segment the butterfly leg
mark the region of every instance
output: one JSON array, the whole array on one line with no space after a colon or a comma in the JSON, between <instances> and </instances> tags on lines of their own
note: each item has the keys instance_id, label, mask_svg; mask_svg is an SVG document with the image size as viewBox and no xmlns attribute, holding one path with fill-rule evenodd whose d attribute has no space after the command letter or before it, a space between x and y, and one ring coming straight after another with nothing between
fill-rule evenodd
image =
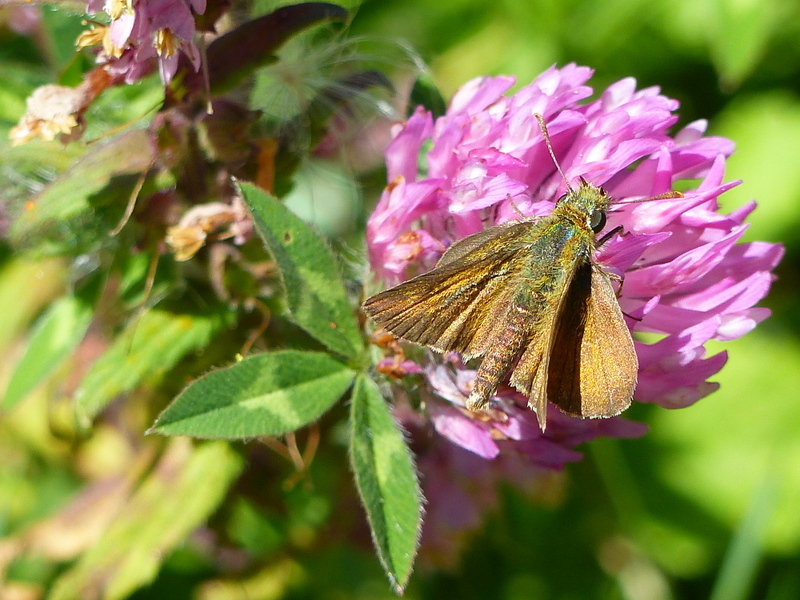
<instances>
[{"instance_id":1,"label":"butterfly leg","mask_svg":"<svg viewBox=\"0 0 800 600\"><path fill-rule=\"evenodd\" d=\"M599 239L596 244L597 249L614 236L614 235L623 231L623 226L617 226L608 232Z\"/></svg>"}]
</instances>

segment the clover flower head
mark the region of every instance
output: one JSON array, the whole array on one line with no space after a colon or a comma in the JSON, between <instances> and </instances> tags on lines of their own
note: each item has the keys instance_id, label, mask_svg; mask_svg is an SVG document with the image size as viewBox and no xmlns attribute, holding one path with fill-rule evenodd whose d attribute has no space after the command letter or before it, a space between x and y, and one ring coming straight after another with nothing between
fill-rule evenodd
<instances>
[{"instance_id":1,"label":"clover flower head","mask_svg":"<svg viewBox=\"0 0 800 600\"><path fill-rule=\"evenodd\" d=\"M623 279L618 300L633 332L649 333L654 342L634 341L640 364L635 400L676 408L689 406L718 387L707 380L726 364L726 352L707 357L705 344L712 340L730 340L742 336L770 314L767 309L754 307L768 292L783 247L763 242L737 243L747 227L744 220L755 207L754 201L726 215L719 210L718 197L739 182L724 182L725 159L734 151L731 140L705 135L706 121L696 121L671 134L679 102L662 95L657 87L637 90L634 79L622 79L591 100L590 69L572 64L550 68L529 85L510 95L513 77L482 77L469 82L455 94L445 115L436 120L420 106L406 122L396 127L386 154L389 183L368 222L367 235L371 268L384 284L395 284L433 267L443 251L455 241L488 227L527 216L548 215L567 186L549 155L536 115L544 116L555 153L569 183L581 177L603 189L618 202L609 210L607 231L621 225L622 231L601 245L596 260ZM489 460L511 450L527 454L535 465L556 468L579 457L573 446L599 436L629 436L643 434L643 426L619 418L589 422L552 411L546 434L539 431L535 417L517 392L501 385L491 412L481 416L462 409L474 372L456 360L431 356L429 363L422 365L430 394L425 406L436 430L448 440ZM685 197L634 203L629 201L654 196L680 188Z\"/></svg>"}]
</instances>

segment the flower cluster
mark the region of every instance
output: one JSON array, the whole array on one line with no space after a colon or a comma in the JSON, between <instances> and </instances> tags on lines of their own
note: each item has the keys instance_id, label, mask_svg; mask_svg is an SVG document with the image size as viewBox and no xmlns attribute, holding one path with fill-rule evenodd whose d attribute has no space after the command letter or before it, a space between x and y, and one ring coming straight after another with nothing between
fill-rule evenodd
<instances>
[{"instance_id":1,"label":"flower cluster","mask_svg":"<svg viewBox=\"0 0 800 600\"><path fill-rule=\"evenodd\" d=\"M684 198L612 205L607 230L621 225L623 233L602 244L597 259L608 269L625 277L618 298L634 332L650 333L654 343L635 342L640 367L635 399L672 408L689 406L718 387L707 380L726 363L726 352L707 357L704 344L710 340L731 340L748 332L770 312L753 306L766 295L783 250L779 245L757 242L736 244L746 228L744 220L756 205L752 202L728 214L720 213L717 197L738 182L722 183L726 158L733 152L733 143L724 138L704 136L706 121L691 122L673 136L667 130L676 123L678 102L662 95L656 87L636 91L635 81L627 78L612 85L594 101L581 103L594 93L586 84L593 71L573 64L551 69L512 95L504 95L516 82L511 76L473 79L455 95L446 114L437 120L420 107L396 132L386 153L389 183L368 223L368 244L372 269L387 285L432 268L445 249L456 240L487 227L521 217L547 215L567 187L551 159L535 116L544 115L555 152L569 182L581 177L602 188L618 202L682 189ZM427 409L439 434L485 458L495 458L505 444L529 454L537 465L556 467L575 458L574 445L598 436L629 436L643 432L641 427L618 417L604 421L583 421L552 411L546 434L539 431L535 415L524 406L526 400L509 387L497 391L494 414L476 415L462 409L474 374L454 358L422 366L432 393Z\"/></svg>"},{"instance_id":2,"label":"flower cluster","mask_svg":"<svg viewBox=\"0 0 800 600\"><path fill-rule=\"evenodd\" d=\"M194 14L204 14L207 0L88 0L87 10L91 15L103 11L110 17L109 26L96 26L80 35L78 42L79 47L101 45L98 60L101 64L107 64L111 74L122 79L127 83L131 83L150 73L156 58L162 81L166 84L170 82L177 70L180 51L187 56L196 70L200 67L200 54L194 40L196 32Z\"/></svg>"}]
</instances>

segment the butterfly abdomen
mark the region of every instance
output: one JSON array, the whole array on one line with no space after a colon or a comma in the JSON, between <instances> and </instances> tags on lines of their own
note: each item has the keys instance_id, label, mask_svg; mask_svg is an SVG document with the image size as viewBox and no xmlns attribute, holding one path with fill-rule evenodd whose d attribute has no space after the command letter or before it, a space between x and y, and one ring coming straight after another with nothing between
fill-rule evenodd
<instances>
[{"instance_id":1,"label":"butterfly abdomen","mask_svg":"<svg viewBox=\"0 0 800 600\"><path fill-rule=\"evenodd\" d=\"M474 381L466 406L470 410L479 410L488 403L498 386L505 378L516 362L530 336L534 322L534 318L529 308L515 301L509 308L504 326L500 329L483 357Z\"/></svg>"}]
</instances>

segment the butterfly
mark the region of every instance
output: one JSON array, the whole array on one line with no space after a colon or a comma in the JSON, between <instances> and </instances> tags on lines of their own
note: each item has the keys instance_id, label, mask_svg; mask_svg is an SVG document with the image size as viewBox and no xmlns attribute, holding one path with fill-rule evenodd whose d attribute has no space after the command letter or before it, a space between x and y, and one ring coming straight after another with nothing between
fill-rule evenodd
<instances>
[{"instance_id":1,"label":"butterfly","mask_svg":"<svg viewBox=\"0 0 800 600\"><path fill-rule=\"evenodd\" d=\"M581 178L575 190L567 184L567 192L556 203L551 215L538 218L524 218L488 228L451 244L433 269L365 300L363 310L379 325L399 338L429 347L441 353L456 351L466 360L482 358L465 408L478 412L489 403L498 386L510 375L510 384L527 397L529 406L536 412L541 429L545 430L548 401L569 415L585 418L603 418L618 415L630 405L637 384L638 358L612 283L613 276L594 258L598 246L617 230L598 239L606 223L606 213L613 201L605 191ZM555 159L543 119L537 115L551 155ZM647 200L681 197L679 192L670 192Z\"/></svg>"}]
</instances>

